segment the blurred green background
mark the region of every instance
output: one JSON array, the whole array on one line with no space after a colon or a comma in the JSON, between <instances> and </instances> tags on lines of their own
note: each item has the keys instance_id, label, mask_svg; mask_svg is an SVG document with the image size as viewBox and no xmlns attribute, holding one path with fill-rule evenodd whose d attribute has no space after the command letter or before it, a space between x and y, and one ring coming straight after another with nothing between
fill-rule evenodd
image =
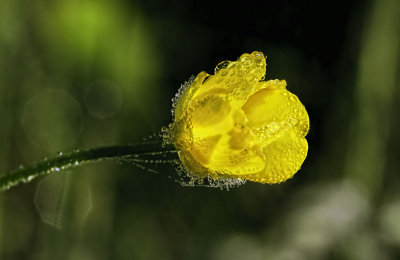
<instances>
[{"instance_id":1,"label":"blurred green background","mask_svg":"<svg viewBox=\"0 0 400 260\"><path fill-rule=\"evenodd\" d=\"M0 0L0 174L22 165L74 149L138 142L170 122L171 99L183 81L203 70L212 73L215 65L222 60L234 60L244 52L261 51L268 55L267 79L287 79L289 90L299 96L309 113L312 126L308 135L309 154L301 169L293 179L278 185L247 184L229 191L198 187L183 187L174 181L176 174L173 166L158 168L159 174L149 173L133 165L101 162L42 178L0 194L0 259L300 259L400 259L400 136L399 132L400 96L400 4L399 0L266 1L262 4L224 2L140 0L60 0L48 1Z\"/></svg>"}]
</instances>

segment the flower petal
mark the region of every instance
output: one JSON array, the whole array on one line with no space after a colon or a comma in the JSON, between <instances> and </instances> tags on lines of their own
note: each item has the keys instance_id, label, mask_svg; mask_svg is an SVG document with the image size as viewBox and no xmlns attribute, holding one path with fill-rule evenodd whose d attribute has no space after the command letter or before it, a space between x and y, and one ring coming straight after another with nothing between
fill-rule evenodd
<instances>
[{"instance_id":1,"label":"flower petal","mask_svg":"<svg viewBox=\"0 0 400 260\"><path fill-rule=\"evenodd\" d=\"M249 98L242 108L248 119L248 126L251 128L258 129L275 124L279 126L283 129L288 125L294 125L303 137L307 134L309 126L309 120L308 115L304 107L296 96L285 89L279 88L274 88L270 86L259 91L249 97Z\"/></svg>"},{"instance_id":2,"label":"flower petal","mask_svg":"<svg viewBox=\"0 0 400 260\"><path fill-rule=\"evenodd\" d=\"M177 121L181 119L184 113L187 109L194 95L202 85L202 82L210 75L205 72L204 71L199 73L195 79L191 82L190 86L187 86L178 97L178 100L175 109L174 108L175 121Z\"/></svg>"},{"instance_id":3,"label":"flower petal","mask_svg":"<svg viewBox=\"0 0 400 260\"><path fill-rule=\"evenodd\" d=\"M230 177L234 176L239 178L243 175L248 174L254 174L261 171L265 168L265 163L262 158L256 155L251 151L247 149L239 150L232 149L229 144L230 138L227 134L219 140L218 144L214 150L209 162L205 166L213 172L221 176Z\"/></svg>"},{"instance_id":4,"label":"flower petal","mask_svg":"<svg viewBox=\"0 0 400 260\"><path fill-rule=\"evenodd\" d=\"M202 85L202 88L197 91L193 98L203 94L211 89L223 89L229 92L231 102L235 102L238 106L242 106L253 91L256 83L263 79L266 72L266 63L264 55L260 52L254 52L250 54L245 53L236 61L231 62L225 60L221 66L221 63L217 65L216 73L205 80Z\"/></svg>"},{"instance_id":5,"label":"flower petal","mask_svg":"<svg viewBox=\"0 0 400 260\"><path fill-rule=\"evenodd\" d=\"M262 153L264 154L265 168L258 174L242 176L242 178L253 181L264 183L277 183L282 182L290 178L299 170L307 155L308 147L308 143L304 137L299 137L296 129L292 128L284 135L262 149Z\"/></svg>"}]
</instances>

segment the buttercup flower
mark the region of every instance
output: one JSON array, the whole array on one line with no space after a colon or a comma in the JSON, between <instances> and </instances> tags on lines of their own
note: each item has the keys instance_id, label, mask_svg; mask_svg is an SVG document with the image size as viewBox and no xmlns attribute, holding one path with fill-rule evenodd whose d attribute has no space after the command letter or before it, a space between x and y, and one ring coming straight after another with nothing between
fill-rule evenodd
<instances>
[{"instance_id":1,"label":"buttercup flower","mask_svg":"<svg viewBox=\"0 0 400 260\"><path fill-rule=\"evenodd\" d=\"M200 72L187 88L183 90L175 105L174 112L174 121L169 127L171 141L177 149L179 157L185 169L195 176L204 177L210 176L214 179L225 178L236 178L264 183L279 183L291 178L300 168L307 155L308 145L305 137L309 128L309 118L306 110L297 97L286 89L286 80L263 80L266 72L266 61L262 52L254 52L250 54L245 53L236 61L224 61L217 65L214 75L210 75L205 72Z\"/></svg>"}]
</instances>

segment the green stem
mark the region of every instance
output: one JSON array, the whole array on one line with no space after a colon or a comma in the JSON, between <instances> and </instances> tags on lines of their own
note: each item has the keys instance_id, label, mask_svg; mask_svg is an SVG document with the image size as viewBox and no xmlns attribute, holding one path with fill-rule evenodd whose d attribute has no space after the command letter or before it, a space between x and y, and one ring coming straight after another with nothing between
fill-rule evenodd
<instances>
[{"instance_id":1,"label":"green stem","mask_svg":"<svg viewBox=\"0 0 400 260\"><path fill-rule=\"evenodd\" d=\"M176 152L172 145L165 146L158 142L152 143L144 143L116 146L102 147L74 152L64 155L60 154L54 158L44 160L25 167L21 167L0 177L0 191L7 190L23 182L29 182L35 178L40 176L49 174L53 172L58 172L70 168L79 166L86 163L104 160L118 159L130 157L137 158L144 156L156 156L168 154L175 154Z\"/></svg>"}]
</instances>

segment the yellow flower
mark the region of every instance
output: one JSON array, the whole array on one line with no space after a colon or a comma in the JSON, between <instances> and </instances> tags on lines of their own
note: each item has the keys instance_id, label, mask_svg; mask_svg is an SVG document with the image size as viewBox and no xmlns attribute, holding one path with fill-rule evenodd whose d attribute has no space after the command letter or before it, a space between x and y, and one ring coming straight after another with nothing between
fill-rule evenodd
<instances>
[{"instance_id":1,"label":"yellow flower","mask_svg":"<svg viewBox=\"0 0 400 260\"><path fill-rule=\"evenodd\" d=\"M286 81L274 80L264 81L264 76L266 72L266 61L262 52L254 52L250 54L245 53L236 61L224 61L217 65L214 75L210 75L205 72L200 72L187 88L183 90L175 105L174 112L174 121L170 126L170 139L177 149L182 163L185 169L195 176L204 177L210 176L214 179L225 178L235 178L264 183L279 183L291 178L300 168L307 155L308 145L305 137L309 128L309 119L305 108L296 96L286 89Z\"/></svg>"}]
</instances>

